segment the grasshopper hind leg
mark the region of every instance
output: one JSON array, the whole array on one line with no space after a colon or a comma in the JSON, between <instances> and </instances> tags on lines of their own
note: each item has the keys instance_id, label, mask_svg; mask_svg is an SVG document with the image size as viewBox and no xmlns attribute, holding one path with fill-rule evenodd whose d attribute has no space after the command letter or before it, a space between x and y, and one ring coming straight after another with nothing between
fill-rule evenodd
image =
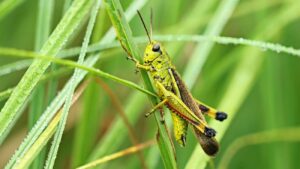
<instances>
[{"instance_id":1,"label":"grasshopper hind leg","mask_svg":"<svg viewBox=\"0 0 300 169\"><path fill-rule=\"evenodd\" d=\"M217 112L216 115L216 120L222 121L228 118L226 117L228 116L225 112Z\"/></svg>"},{"instance_id":2,"label":"grasshopper hind leg","mask_svg":"<svg viewBox=\"0 0 300 169\"><path fill-rule=\"evenodd\" d=\"M204 134L209 137L215 137L216 133L217 132L213 129L208 127L205 127L204 130Z\"/></svg>"},{"instance_id":3,"label":"grasshopper hind leg","mask_svg":"<svg viewBox=\"0 0 300 169\"><path fill-rule=\"evenodd\" d=\"M219 145L215 138L206 136L206 135L195 128L194 129L194 130L196 134L197 139L205 153L210 156L214 156L218 153L219 149Z\"/></svg>"},{"instance_id":4,"label":"grasshopper hind leg","mask_svg":"<svg viewBox=\"0 0 300 169\"><path fill-rule=\"evenodd\" d=\"M198 106L202 113L203 111L203 114L206 114L211 117L219 121L225 121L223 120L227 119L228 115L224 112L218 111L215 109L205 105L199 101L197 99Z\"/></svg>"}]
</instances>

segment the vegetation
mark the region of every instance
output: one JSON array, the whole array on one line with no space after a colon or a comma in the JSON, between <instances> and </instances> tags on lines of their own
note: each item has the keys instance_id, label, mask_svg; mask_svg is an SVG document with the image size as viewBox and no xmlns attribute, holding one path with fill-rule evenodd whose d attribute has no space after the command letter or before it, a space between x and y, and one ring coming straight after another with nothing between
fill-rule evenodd
<instances>
[{"instance_id":1,"label":"vegetation","mask_svg":"<svg viewBox=\"0 0 300 169\"><path fill-rule=\"evenodd\" d=\"M298 32L300 27L299 16L300 2L295 0L283 1L256 0L252 1L224 0L175 1L143 0L124 1L114 0L67 0L63 1L45 0L28 1L18 0L5 0L0 2L0 152L0 168L78 168L150 168L198 168L253 168L253 164L258 168L297 168L298 164L300 133L299 107L300 93L300 56ZM157 99L146 72L135 73L135 65L126 58L126 52L120 47L119 38L137 59L141 59L147 39L142 25L135 11L140 10L149 27L151 8L153 12L153 31L154 39L162 41L193 96L229 114L229 118L222 123L211 120L209 124L217 131L217 138L220 142L221 150L215 159L209 158L203 152L190 130L188 135L186 148L181 148L172 137L170 115L165 109L165 123L160 122L161 118L159 112L145 119L144 114L149 111Z\"/></svg>"}]
</instances>

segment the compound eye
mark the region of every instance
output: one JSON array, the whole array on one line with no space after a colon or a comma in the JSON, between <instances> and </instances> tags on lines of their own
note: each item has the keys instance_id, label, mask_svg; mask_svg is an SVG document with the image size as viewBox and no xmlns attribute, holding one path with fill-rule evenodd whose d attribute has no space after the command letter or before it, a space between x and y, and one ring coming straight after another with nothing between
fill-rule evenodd
<instances>
[{"instance_id":1,"label":"compound eye","mask_svg":"<svg viewBox=\"0 0 300 169\"><path fill-rule=\"evenodd\" d=\"M159 52L160 50L160 46L157 42L157 44L154 44L152 50L154 52Z\"/></svg>"}]
</instances>

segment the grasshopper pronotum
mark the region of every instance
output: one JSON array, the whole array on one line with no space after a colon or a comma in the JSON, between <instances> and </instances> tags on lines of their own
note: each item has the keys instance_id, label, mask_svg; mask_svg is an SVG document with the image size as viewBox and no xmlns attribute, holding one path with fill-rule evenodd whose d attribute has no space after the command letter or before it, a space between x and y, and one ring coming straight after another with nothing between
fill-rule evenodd
<instances>
[{"instance_id":1,"label":"grasshopper pronotum","mask_svg":"<svg viewBox=\"0 0 300 169\"><path fill-rule=\"evenodd\" d=\"M215 139L216 131L208 126L206 121L203 115L207 114L209 116L217 120L222 121L227 118L227 114L223 112L220 112L208 106L193 98L177 72L165 48L158 42L152 39L152 11L151 14L150 34L139 11L137 11L147 34L149 40L144 53L143 64L140 64L138 60L136 60L120 42L122 46L128 54L129 59L135 62L137 68L146 70L149 74L156 89L161 102L156 105L151 111L145 115L148 116L157 109L165 105L171 112L174 128L174 135L176 140L181 146L185 146L186 142L186 137L188 124L193 126L196 136L202 148L207 155L214 156L218 151L219 147L218 143Z\"/></svg>"}]
</instances>

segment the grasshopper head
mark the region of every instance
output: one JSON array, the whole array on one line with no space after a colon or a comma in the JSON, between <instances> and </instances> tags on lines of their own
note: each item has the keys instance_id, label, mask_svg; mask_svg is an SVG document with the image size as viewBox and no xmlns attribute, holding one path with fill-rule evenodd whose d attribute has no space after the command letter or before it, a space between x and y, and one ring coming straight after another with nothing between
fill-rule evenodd
<instances>
[{"instance_id":1,"label":"grasshopper head","mask_svg":"<svg viewBox=\"0 0 300 169\"><path fill-rule=\"evenodd\" d=\"M165 52L166 54L165 50L159 42L152 40L152 33L153 13L151 8L150 25L150 34L149 32L144 21L142 16L140 12L138 10L137 12L140 18L147 35L149 42L145 50L143 60L145 64L151 64L153 61L161 56L164 56Z\"/></svg>"},{"instance_id":2,"label":"grasshopper head","mask_svg":"<svg viewBox=\"0 0 300 169\"><path fill-rule=\"evenodd\" d=\"M143 60L145 64L150 64L156 59L163 55L165 53L165 49L164 48L159 42L155 41L152 40L146 47L144 54Z\"/></svg>"}]
</instances>

